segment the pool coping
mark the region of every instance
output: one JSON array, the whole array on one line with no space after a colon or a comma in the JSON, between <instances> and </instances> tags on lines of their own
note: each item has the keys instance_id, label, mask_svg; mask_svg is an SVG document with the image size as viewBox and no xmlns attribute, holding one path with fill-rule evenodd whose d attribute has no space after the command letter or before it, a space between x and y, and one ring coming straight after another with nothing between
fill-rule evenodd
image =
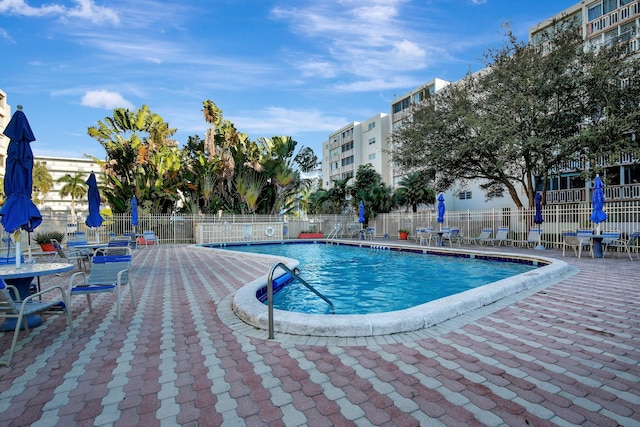
<instances>
[{"instance_id":1,"label":"pool coping","mask_svg":"<svg viewBox=\"0 0 640 427\"><path fill-rule=\"evenodd\" d=\"M531 271L410 308L385 313L354 315L326 315L297 313L274 309L274 331L294 335L326 337L363 337L410 332L432 327L451 319L489 305L507 297L537 286L554 283L565 275L574 274L567 262L534 254L528 255L513 253L461 248L430 247L408 244L385 243L383 247L376 242L349 241L317 239L317 242L355 246L378 249L401 250L451 256L480 257L498 260L502 259L545 264ZM232 310L238 318L249 325L264 330L268 330L268 307L257 299L256 294L260 288L266 286L267 274L246 284L234 293L232 300ZM215 251L228 254L231 250L238 257L270 259L276 262L281 262L293 270L299 263L297 260L285 257L234 251L228 248L223 250L214 248L197 246L199 250Z\"/></svg>"}]
</instances>

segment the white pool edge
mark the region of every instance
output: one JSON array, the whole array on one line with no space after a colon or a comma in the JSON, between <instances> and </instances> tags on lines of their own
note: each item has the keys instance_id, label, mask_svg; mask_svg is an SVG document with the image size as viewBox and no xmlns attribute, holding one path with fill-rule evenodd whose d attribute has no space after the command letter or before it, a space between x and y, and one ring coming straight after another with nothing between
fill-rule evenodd
<instances>
[{"instance_id":1,"label":"white pool edge","mask_svg":"<svg viewBox=\"0 0 640 427\"><path fill-rule=\"evenodd\" d=\"M569 265L563 261L536 255L527 256L522 254L458 249L439 248L435 251L492 255L502 258L510 258L530 260L548 264L530 271L457 294L443 298L404 310L375 314L353 315L329 315L305 314L274 309L274 331L295 335L329 337L363 337L408 332L430 327L482 307L489 305L506 297L543 284L555 282L571 270ZM233 297L232 308L238 318L250 325L263 330L268 330L268 307L256 298L257 290L267 285L267 274L247 284L238 290ZM291 269L298 265L298 260L273 256L234 252L234 256L253 257L257 256L272 258L274 262L281 261ZM414 249L427 249L434 252L434 248L411 247ZM406 248L406 245L386 245ZM215 250L215 248L202 248L208 250ZM360 244L356 246L371 246ZM228 254L228 248L223 251Z\"/></svg>"}]
</instances>

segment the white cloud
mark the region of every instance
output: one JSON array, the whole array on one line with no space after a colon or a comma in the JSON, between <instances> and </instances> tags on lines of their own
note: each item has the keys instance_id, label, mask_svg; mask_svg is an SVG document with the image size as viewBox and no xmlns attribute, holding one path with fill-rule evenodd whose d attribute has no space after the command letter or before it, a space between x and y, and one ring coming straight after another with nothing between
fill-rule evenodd
<instances>
[{"instance_id":1,"label":"white cloud","mask_svg":"<svg viewBox=\"0 0 640 427\"><path fill-rule=\"evenodd\" d=\"M348 118L328 115L324 112L316 109L305 110L285 109L287 108L271 106L259 111L251 111L245 112L240 115L230 115L224 118L234 123L238 129L248 134L269 137L277 135L292 135L304 133L319 132L324 132L329 133L349 122Z\"/></svg>"},{"instance_id":2,"label":"white cloud","mask_svg":"<svg viewBox=\"0 0 640 427\"><path fill-rule=\"evenodd\" d=\"M15 42L9 35L6 30L5 30L2 28L0 28L0 39L3 39L10 43L14 44Z\"/></svg>"},{"instance_id":3,"label":"white cloud","mask_svg":"<svg viewBox=\"0 0 640 427\"><path fill-rule=\"evenodd\" d=\"M100 23L109 22L113 24L119 24L119 15L112 9L96 5L94 0L74 0L77 6L69 8L59 4L48 4L37 7L30 6L25 0L0 0L0 14L4 13L14 15L38 17L47 16L58 16L62 18L79 18L87 20L93 23Z\"/></svg>"},{"instance_id":4,"label":"white cloud","mask_svg":"<svg viewBox=\"0 0 640 427\"><path fill-rule=\"evenodd\" d=\"M60 15L64 13L65 7L58 5L47 5L36 7L29 6L24 0L0 0L0 13L4 13L16 15L33 16Z\"/></svg>"},{"instance_id":5,"label":"white cloud","mask_svg":"<svg viewBox=\"0 0 640 427\"><path fill-rule=\"evenodd\" d=\"M135 109L134 105L129 101L123 98L122 95L116 92L112 92L105 90L95 90L86 92L82 99L81 104L84 106L95 108L110 109L120 108Z\"/></svg>"},{"instance_id":6,"label":"white cloud","mask_svg":"<svg viewBox=\"0 0 640 427\"><path fill-rule=\"evenodd\" d=\"M404 0L342 1L338 0L319 3L306 7L276 8L272 10L272 16L291 25L293 32L305 37L315 39L318 52L311 59L306 52L290 55L299 59L295 65L304 76L331 78L345 74L352 74L363 80L384 80L391 70L395 75L404 71L424 69L428 65L429 53L424 48L424 32L418 28L412 29L410 22L401 17L401 10Z\"/></svg>"}]
</instances>

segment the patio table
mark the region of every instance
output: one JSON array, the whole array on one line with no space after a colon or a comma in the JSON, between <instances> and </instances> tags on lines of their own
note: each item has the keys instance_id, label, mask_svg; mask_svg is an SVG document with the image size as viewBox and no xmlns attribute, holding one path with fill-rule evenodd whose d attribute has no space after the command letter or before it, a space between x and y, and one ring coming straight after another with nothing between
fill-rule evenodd
<instances>
[{"instance_id":1,"label":"patio table","mask_svg":"<svg viewBox=\"0 0 640 427\"><path fill-rule=\"evenodd\" d=\"M74 268L74 264L64 263L46 263L36 264L21 264L19 268L14 264L0 265L0 278L8 284L17 287L21 299L30 295L30 288L33 278L53 274L70 271ZM0 326L0 331L11 331L15 330L15 323L18 319L6 319ZM41 316L36 315L28 315L27 320L28 328L39 326L42 322Z\"/></svg>"}]
</instances>

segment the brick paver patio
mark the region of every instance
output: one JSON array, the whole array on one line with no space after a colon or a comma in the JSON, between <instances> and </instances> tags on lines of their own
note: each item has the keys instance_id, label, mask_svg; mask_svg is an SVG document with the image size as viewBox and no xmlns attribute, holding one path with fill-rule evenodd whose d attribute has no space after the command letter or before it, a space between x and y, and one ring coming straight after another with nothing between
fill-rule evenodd
<instances>
[{"instance_id":1,"label":"brick paver patio","mask_svg":"<svg viewBox=\"0 0 640 427\"><path fill-rule=\"evenodd\" d=\"M135 311L127 294L123 294L123 321L117 321L113 294L99 295L90 314L83 296L73 300L75 336L71 339L63 317L51 316L28 337L23 334L11 367L0 367L0 426L163 426L272 425L294 426L363 425L408 426L547 426L556 425L610 426L640 426L640 263L621 256L602 259L566 257L577 273L553 284L422 331L396 335L348 339L296 337L276 333L275 339L238 321L230 310L231 294L245 283L267 273L271 264L191 250L185 245L164 245L135 251L133 281L139 307ZM11 333L0 333L0 356L7 356ZM67 280L69 274L47 278L49 283ZM547 250L543 255L561 258L559 251ZM529 251L502 247L501 251Z\"/></svg>"}]
</instances>

